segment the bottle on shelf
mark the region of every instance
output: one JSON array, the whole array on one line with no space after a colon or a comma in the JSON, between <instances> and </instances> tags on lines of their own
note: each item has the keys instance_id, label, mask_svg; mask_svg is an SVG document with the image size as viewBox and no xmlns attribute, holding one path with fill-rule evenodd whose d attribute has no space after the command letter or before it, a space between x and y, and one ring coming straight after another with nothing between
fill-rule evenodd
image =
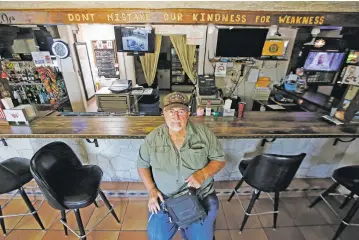
<instances>
[{"instance_id":1,"label":"bottle on shelf","mask_svg":"<svg viewBox=\"0 0 359 240\"><path fill-rule=\"evenodd\" d=\"M34 97L32 92L30 88L31 87L25 87L26 96L29 102L29 103L34 102Z\"/></svg>"},{"instance_id":2,"label":"bottle on shelf","mask_svg":"<svg viewBox=\"0 0 359 240\"><path fill-rule=\"evenodd\" d=\"M42 89L40 86L38 89L38 94L39 100L41 104L45 104L46 102L43 95L42 90Z\"/></svg>"},{"instance_id":3,"label":"bottle on shelf","mask_svg":"<svg viewBox=\"0 0 359 240\"><path fill-rule=\"evenodd\" d=\"M35 97L35 101L38 105L39 104L42 102L40 100L38 86L34 86L33 88L33 92Z\"/></svg>"},{"instance_id":4,"label":"bottle on shelf","mask_svg":"<svg viewBox=\"0 0 359 240\"><path fill-rule=\"evenodd\" d=\"M45 89L42 85L41 91L41 95L43 99L45 104L48 104L49 102L48 94L47 94Z\"/></svg>"},{"instance_id":5,"label":"bottle on shelf","mask_svg":"<svg viewBox=\"0 0 359 240\"><path fill-rule=\"evenodd\" d=\"M14 90L13 92L13 96L15 100L16 100L18 104L16 105L18 105L22 104L22 100L20 96L20 95L17 90Z\"/></svg>"},{"instance_id":6,"label":"bottle on shelf","mask_svg":"<svg viewBox=\"0 0 359 240\"><path fill-rule=\"evenodd\" d=\"M25 92L23 88L21 86L19 89L20 96L23 103L28 103L28 100Z\"/></svg>"},{"instance_id":7,"label":"bottle on shelf","mask_svg":"<svg viewBox=\"0 0 359 240\"><path fill-rule=\"evenodd\" d=\"M209 100L208 99L205 111L205 115L207 116L211 116L211 101Z\"/></svg>"}]
</instances>

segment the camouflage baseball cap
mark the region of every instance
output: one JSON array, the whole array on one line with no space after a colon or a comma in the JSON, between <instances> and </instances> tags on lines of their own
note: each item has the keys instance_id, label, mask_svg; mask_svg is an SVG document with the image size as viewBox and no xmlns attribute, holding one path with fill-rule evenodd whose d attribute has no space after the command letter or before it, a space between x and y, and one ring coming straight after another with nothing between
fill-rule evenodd
<instances>
[{"instance_id":1,"label":"camouflage baseball cap","mask_svg":"<svg viewBox=\"0 0 359 240\"><path fill-rule=\"evenodd\" d=\"M176 107L183 108L183 107L187 108L189 104L188 98L185 94L178 92L174 92L169 94L164 98L164 107L169 107L173 108Z\"/></svg>"}]
</instances>

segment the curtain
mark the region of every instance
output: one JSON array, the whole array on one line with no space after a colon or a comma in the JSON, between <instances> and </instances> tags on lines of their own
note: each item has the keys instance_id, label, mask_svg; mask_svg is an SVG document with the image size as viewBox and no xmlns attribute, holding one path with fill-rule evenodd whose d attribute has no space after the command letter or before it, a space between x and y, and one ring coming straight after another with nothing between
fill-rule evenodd
<instances>
[{"instance_id":1,"label":"curtain","mask_svg":"<svg viewBox=\"0 0 359 240\"><path fill-rule=\"evenodd\" d=\"M195 58L196 46L194 45L187 45L186 42L186 36L184 35L170 35L170 38L182 65L182 67L186 73L193 83L195 83L196 76L196 72L194 64L195 62Z\"/></svg>"},{"instance_id":2,"label":"curtain","mask_svg":"<svg viewBox=\"0 0 359 240\"><path fill-rule=\"evenodd\" d=\"M145 53L145 56L140 56L140 59L145 78L148 85L150 86L152 85L155 78L156 73L157 69L158 60L161 47L162 36L160 35L156 35L155 44L155 52L153 53Z\"/></svg>"}]
</instances>

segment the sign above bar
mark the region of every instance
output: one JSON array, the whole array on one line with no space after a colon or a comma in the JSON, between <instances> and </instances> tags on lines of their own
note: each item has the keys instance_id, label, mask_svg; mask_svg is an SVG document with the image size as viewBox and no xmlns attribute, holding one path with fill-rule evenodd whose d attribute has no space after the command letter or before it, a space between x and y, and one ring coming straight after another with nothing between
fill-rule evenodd
<instances>
[{"instance_id":1,"label":"sign above bar","mask_svg":"<svg viewBox=\"0 0 359 240\"><path fill-rule=\"evenodd\" d=\"M215 10L195 9L150 9L94 9L82 10L64 9L62 10L40 10L36 11L30 10L4 10L0 12L0 24L65 24L88 23L121 24L143 24L147 23L160 24L206 24L210 23L228 25L256 25L260 26L279 25L306 26L328 25L339 26L359 26L359 13L334 13L292 12L267 12Z\"/></svg>"}]
</instances>

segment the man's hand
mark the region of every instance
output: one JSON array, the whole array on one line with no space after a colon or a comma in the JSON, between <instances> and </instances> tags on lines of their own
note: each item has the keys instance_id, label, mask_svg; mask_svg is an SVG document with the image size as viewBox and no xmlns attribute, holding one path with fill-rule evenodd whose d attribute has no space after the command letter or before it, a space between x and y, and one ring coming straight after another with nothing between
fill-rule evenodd
<instances>
[{"instance_id":1,"label":"man's hand","mask_svg":"<svg viewBox=\"0 0 359 240\"><path fill-rule=\"evenodd\" d=\"M190 176L186 181L188 183L188 187L191 187L198 188L203 184L206 179L214 175L218 172L224 167L226 163L223 161L221 161L211 160L205 167L197 171Z\"/></svg>"},{"instance_id":2,"label":"man's hand","mask_svg":"<svg viewBox=\"0 0 359 240\"><path fill-rule=\"evenodd\" d=\"M158 198L162 201L160 202L164 202L164 200L161 192L156 188L152 188L149 192L149 196L148 207L152 214L156 213L157 214L160 209L160 206L158 202Z\"/></svg>"},{"instance_id":3,"label":"man's hand","mask_svg":"<svg viewBox=\"0 0 359 240\"><path fill-rule=\"evenodd\" d=\"M188 187L193 187L198 189L204 182L206 179L207 178L203 169L201 169L192 174L186 181L188 183Z\"/></svg>"}]
</instances>

